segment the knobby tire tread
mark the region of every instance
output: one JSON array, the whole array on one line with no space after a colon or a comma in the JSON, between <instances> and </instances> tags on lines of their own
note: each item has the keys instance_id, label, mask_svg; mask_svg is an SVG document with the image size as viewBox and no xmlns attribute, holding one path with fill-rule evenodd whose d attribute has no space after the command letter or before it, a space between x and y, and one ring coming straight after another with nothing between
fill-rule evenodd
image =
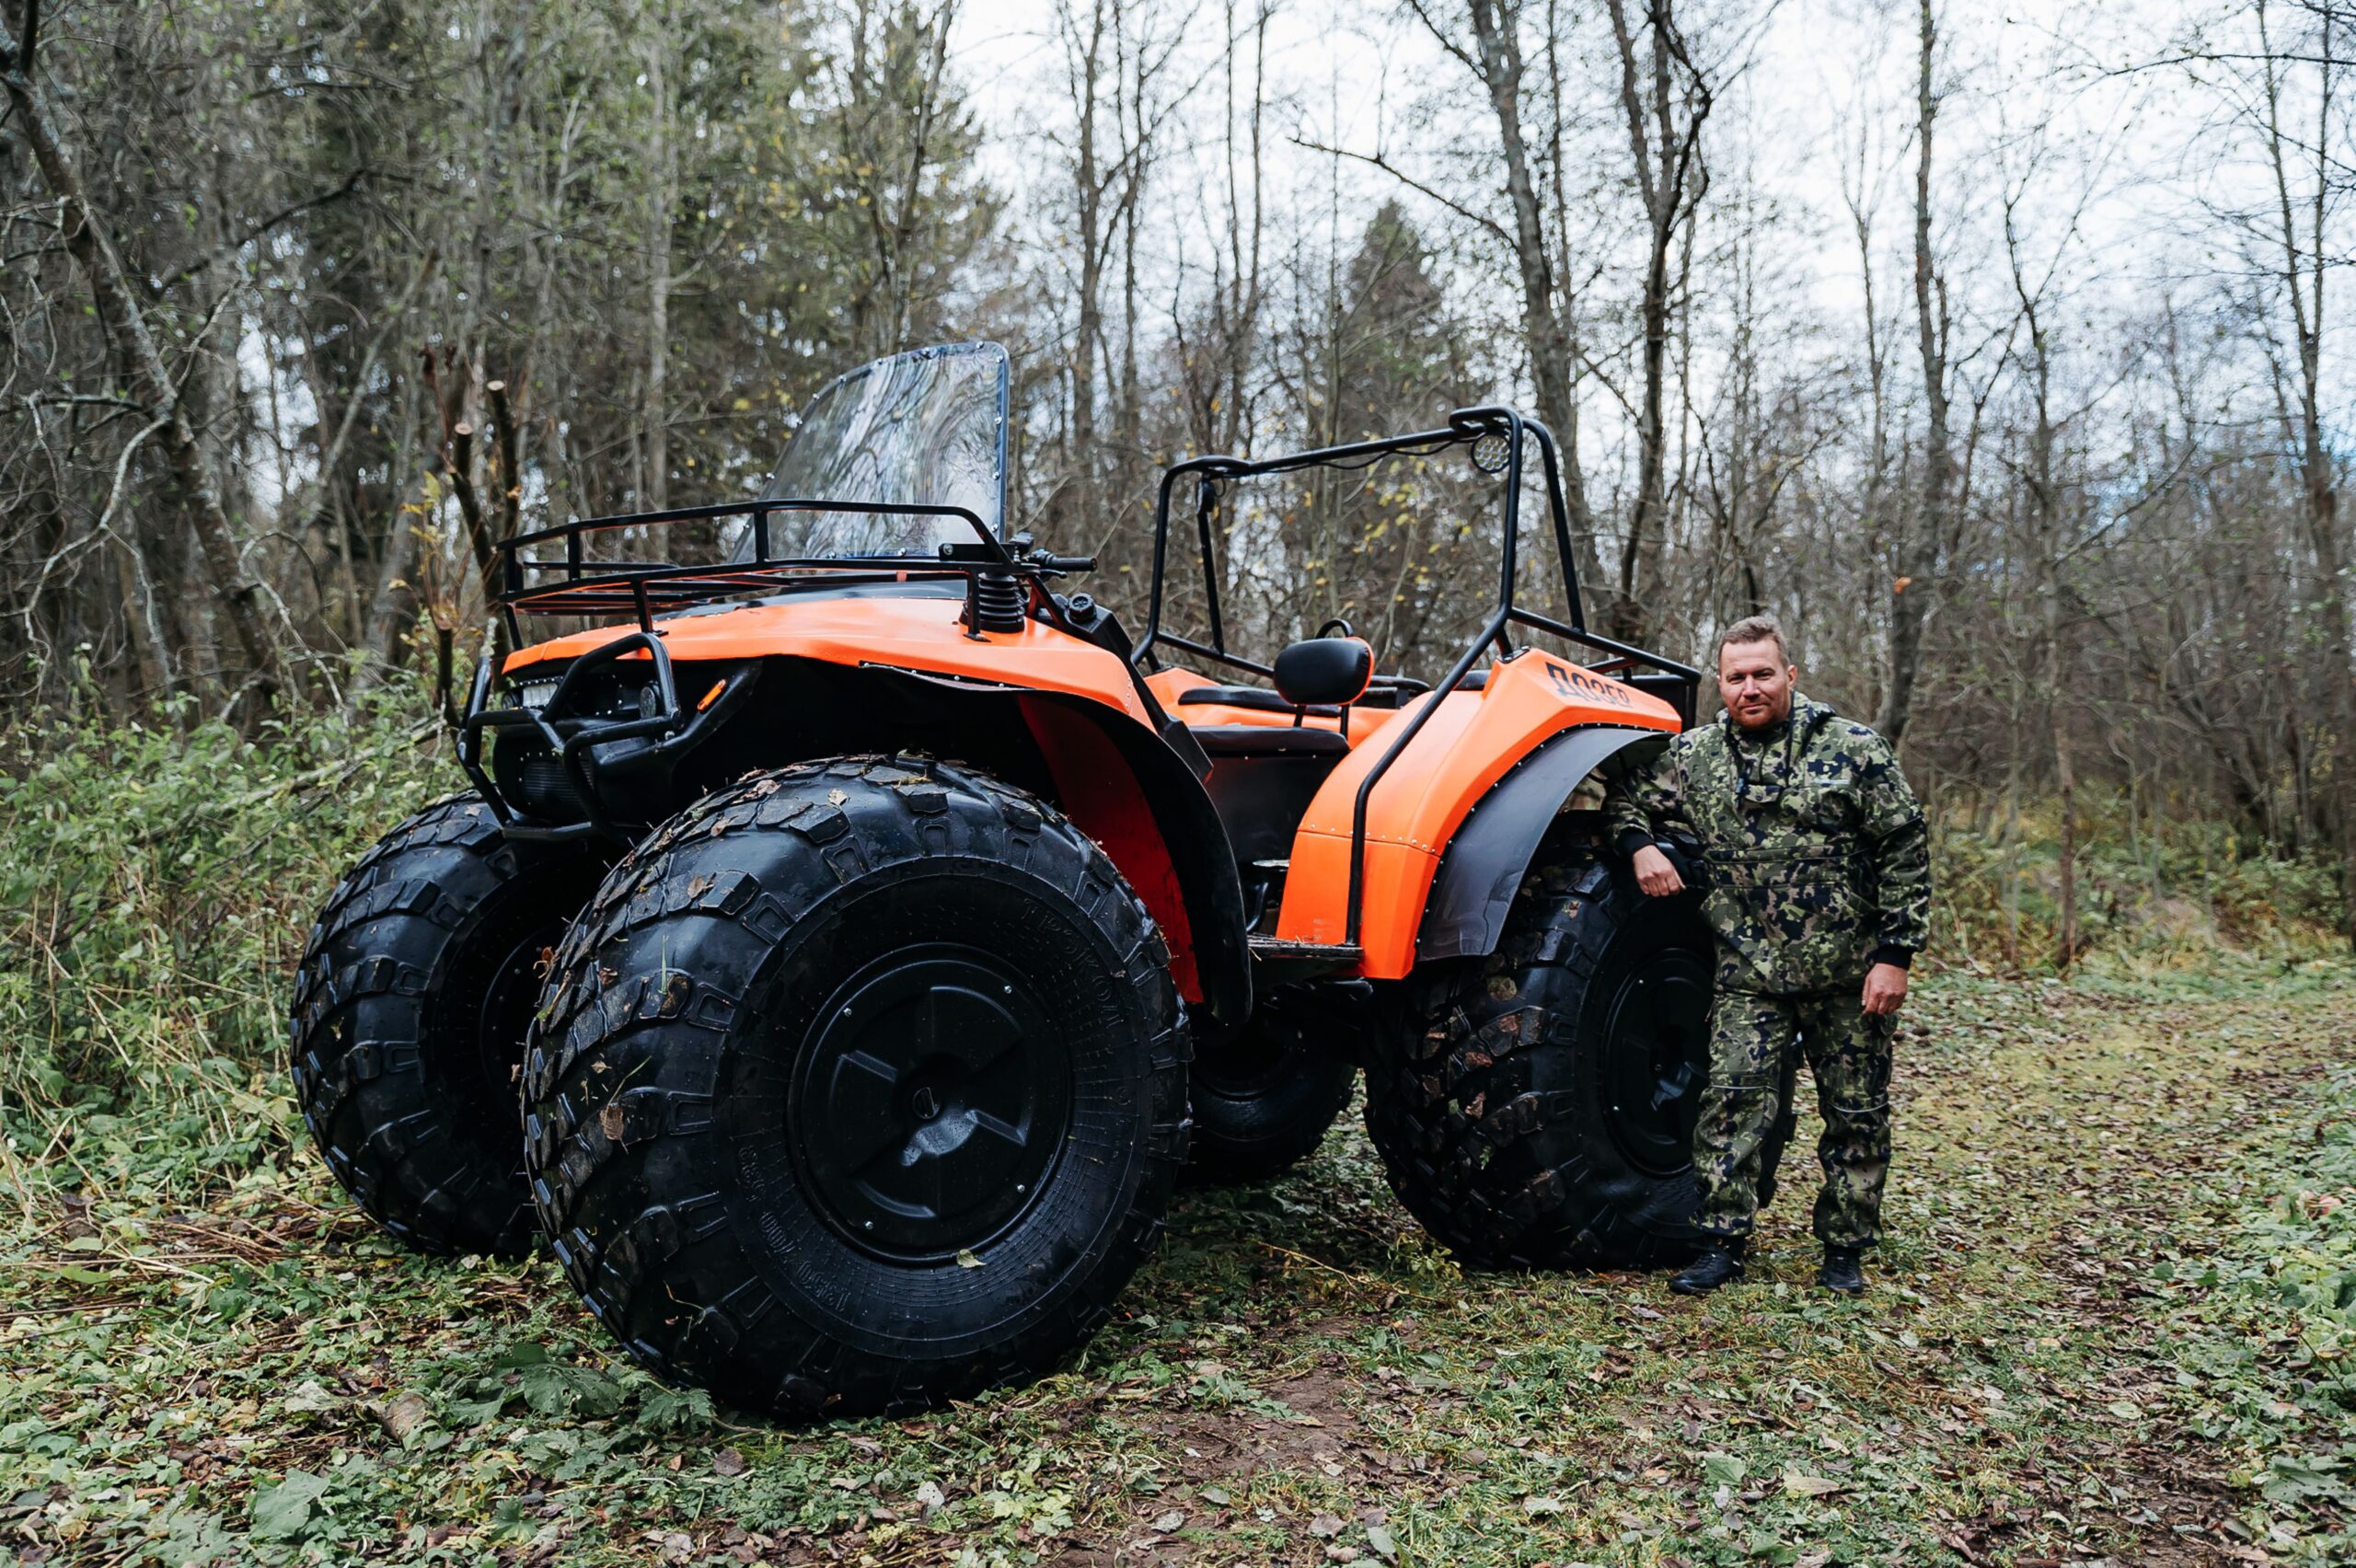
<instances>
[{"instance_id":1,"label":"knobby tire tread","mask_svg":"<svg viewBox=\"0 0 2356 1568\"><path fill-rule=\"evenodd\" d=\"M1649 1180L1626 1166L1591 1130L1596 1113L1587 1090L1554 1072L1553 1088L1531 1087L1540 1053L1573 1055L1596 1048L1581 1036L1581 1015L1638 894L1616 879L1600 853L1573 853L1527 876L1494 954L1431 966L1403 984L1401 1021L1383 1034L1369 1071L1365 1118L1395 1193L1433 1236L1469 1264L1501 1269L1655 1266L1684 1260L1693 1250L1692 1175Z\"/></svg>"},{"instance_id":2,"label":"knobby tire tread","mask_svg":"<svg viewBox=\"0 0 2356 1568\"><path fill-rule=\"evenodd\" d=\"M537 1228L515 1155L521 1130L475 1127L430 1078L427 1032L437 979L486 900L536 896L515 879L542 874L563 855L519 856L479 798L469 793L436 801L385 835L348 871L326 900L298 963L290 1014L290 1053L297 1104L332 1172L383 1228L412 1250L435 1255L523 1255L533 1246Z\"/></svg>"},{"instance_id":3,"label":"knobby tire tread","mask_svg":"<svg viewBox=\"0 0 2356 1568\"><path fill-rule=\"evenodd\" d=\"M613 870L557 951L525 1057L525 1158L534 1202L557 1258L589 1309L643 1366L671 1380L711 1386L733 1403L796 1418L917 1410L1039 1374L1107 1320L1117 1289L1153 1250L1185 1143L1186 1017L1170 975L1168 950L1143 905L1098 847L1046 802L976 772L907 755L823 759L748 777L670 818ZM1110 1244L1050 1308L1007 1343L967 1360L894 1359L846 1343L771 1287L730 1223L743 1198L697 1176L698 1144L718 1137L713 1093L745 997L728 986L677 971L627 973L633 953L735 953L745 972L838 888L867 877L982 854L1039 875L1113 942L1131 1003L1151 1019L1149 1109L1134 1205L1106 1232ZM732 1355L781 1314L779 1329L797 1347L792 1366L757 1368L758 1387ZM733 840L730 867L710 865L712 840Z\"/></svg>"}]
</instances>

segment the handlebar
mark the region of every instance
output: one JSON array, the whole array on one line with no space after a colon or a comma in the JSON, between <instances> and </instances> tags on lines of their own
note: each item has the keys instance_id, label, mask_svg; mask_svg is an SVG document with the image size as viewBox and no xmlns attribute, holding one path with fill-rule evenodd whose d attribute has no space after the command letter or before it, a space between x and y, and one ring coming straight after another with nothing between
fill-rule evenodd
<instances>
[{"instance_id":1,"label":"handlebar","mask_svg":"<svg viewBox=\"0 0 2356 1568\"><path fill-rule=\"evenodd\" d=\"M1098 562L1093 556L1059 556L1043 548L1034 548L1032 535L1025 532L1016 534L1011 541L1012 559L1051 573L1086 572L1094 571Z\"/></svg>"}]
</instances>

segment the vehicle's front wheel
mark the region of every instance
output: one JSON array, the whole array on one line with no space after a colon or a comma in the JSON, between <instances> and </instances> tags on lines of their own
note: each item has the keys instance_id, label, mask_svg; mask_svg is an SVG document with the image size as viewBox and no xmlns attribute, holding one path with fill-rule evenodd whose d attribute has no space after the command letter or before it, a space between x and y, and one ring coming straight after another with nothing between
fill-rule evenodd
<instances>
[{"instance_id":1,"label":"vehicle's front wheel","mask_svg":"<svg viewBox=\"0 0 2356 1568\"><path fill-rule=\"evenodd\" d=\"M1098 847L1043 801L975 773L916 758L862 758L798 766L736 785L669 822L611 874L560 950L526 1059L526 1159L553 1250L591 1309L645 1366L745 1405L798 1417L915 1409L1045 1371L1104 1320L1116 1292L1155 1245L1184 1139L1185 1028L1162 940L1138 898Z\"/></svg>"},{"instance_id":2,"label":"vehicle's front wheel","mask_svg":"<svg viewBox=\"0 0 2356 1568\"><path fill-rule=\"evenodd\" d=\"M1369 1075L1367 1123L1395 1193L1430 1232L1467 1262L1488 1267L1640 1266L1681 1259L1696 1245L1691 1136L1705 1074L1713 948L1694 894L1649 899L1596 853L1574 849L1535 868L1523 882L1496 954L1407 983L1408 1018L1379 1044L1380 1062ZM1765 1165L1772 1171L1790 1126L1788 1113L1774 1133Z\"/></svg>"},{"instance_id":3,"label":"vehicle's front wheel","mask_svg":"<svg viewBox=\"0 0 2356 1568\"><path fill-rule=\"evenodd\" d=\"M537 1232L523 1170L516 1076L543 974L572 917L590 897L611 858L599 845L511 842L479 799L463 795L433 805L391 830L342 880L323 907L299 966L291 1020L293 1076L302 1113L332 1172L387 1231L421 1252L515 1255L529 1250Z\"/></svg>"}]
</instances>

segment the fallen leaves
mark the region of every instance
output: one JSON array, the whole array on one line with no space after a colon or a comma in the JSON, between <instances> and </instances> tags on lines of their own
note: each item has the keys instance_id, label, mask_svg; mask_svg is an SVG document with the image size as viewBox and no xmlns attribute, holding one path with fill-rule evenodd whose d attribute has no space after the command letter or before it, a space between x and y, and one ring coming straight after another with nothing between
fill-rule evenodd
<instances>
[{"instance_id":1,"label":"fallen leaves","mask_svg":"<svg viewBox=\"0 0 2356 1568\"><path fill-rule=\"evenodd\" d=\"M326 1477L301 1470L292 1470L276 1483L259 1488L254 1494L249 1511L254 1536L264 1540L293 1540L302 1537L329 1485Z\"/></svg>"},{"instance_id":2,"label":"fallen leaves","mask_svg":"<svg viewBox=\"0 0 2356 1568\"><path fill-rule=\"evenodd\" d=\"M306 1379L290 1391L283 1402L283 1408L290 1414L315 1414L333 1410L343 1401L330 1393L315 1379Z\"/></svg>"},{"instance_id":3,"label":"fallen leaves","mask_svg":"<svg viewBox=\"0 0 2356 1568\"><path fill-rule=\"evenodd\" d=\"M42 1284L5 1316L0 1459L68 1477L51 1514L12 1518L66 1560L98 1559L157 1534L161 1509L202 1508L234 1538L343 1558L402 1553L406 1523L463 1556L560 1561L918 1561L1103 1555L1129 1544L1217 1562L1475 1562L1509 1539L1553 1561L1773 1561L1825 1568L1837 1529L1947 1562L2130 1561L2161 1531L2264 1562L2269 1521L2316 1518L2355 1471L2318 1464L2303 1379L2339 1379L2356 1338L2295 1332L2284 1285L2322 1313L2351 1263L2331 1250L2356 1210L2322 1197L2356 1191L2356 1174L2274 1167L2280 1142L2329 1159L2356 1128L2299 1070L2356 1032L2356 1003L2319 1000L2224 1055L2216 1040L2272 1001L2250 988L2204 1002L1934 978L1901 1061L1892 1237L1862 1311L1827 1312L1811 1294L1804 1163L1769 1216L1751 1284L1704 1309L1669 1297L1653 1275L1464 1275L1397 1210L1353 1124L1297 1174L1265 1189L1182 1198L1165 1247L1075 1367L929 1418L780 1431L645 1378L576 1310L550 1263L420 1263L353 1219L314 1161L239 1191L166 1185L46 1213L17 1278ZM2183 1429L2195 1402L2154 1337L2190 1302L2240 1294L2262 1376L2235 1416L2278 1444L2241 1463ZM2288 1229L2240 1262L2204 1231L2196 1190ZM52 1262L109 1265L103 1290L53 1272ZM130 1465L169 1465L170 1483L123 1480ZM2170 1277L2151 1267L2163 1246L2183 1252ZM136 1276L113 1253L150 1246Z\"/></svg>"},{"instance_id":4,"label":"fallen leaves","mask_svg":"<svg viewBox=\"0 0 2356 1568\"><path fill-rule=\"evenodd\" d=\"M431 1408L426 1400L415 1391L406 1391L387 1401L370 1406L370 1412L376 1418L395 1442L403 1444L429 1419Z\"/></svg>"}]
</instances>

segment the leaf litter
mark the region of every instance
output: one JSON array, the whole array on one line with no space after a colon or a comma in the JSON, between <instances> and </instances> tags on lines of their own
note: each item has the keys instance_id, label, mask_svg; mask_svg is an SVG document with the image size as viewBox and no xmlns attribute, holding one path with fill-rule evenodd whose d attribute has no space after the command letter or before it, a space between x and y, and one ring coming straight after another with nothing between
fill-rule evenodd
<instances>
[{"instance_id":1,"label":"leaf litter","mask_svg":"<svg viewBox=\"0 0 2356 1568\"><path fill-rule=\"evenodd\" d=\"M1104 1562L1141 1551L1158 1562L1726 1564L2326 1562L2349 1555L2355 1506L2356 989L2339 965L2201 980L2090 977L2068 986L1927 976L1901 1041L1890 1233L1858 1303L1815 1293L1802 1158L1762 1226L1750 1283L1702 1303L1679 1300L1657 1275L1465 1275L1395 1207L1352 1120L1283 1182L1182 1199L1166 1245L1093 1343L1056 1378L919 1418L788 1430L653 1381L619 1356L546 1264L410 1258L357 1220L284 1118L233 1169L194 1161L160 1129L126 1134L118 1182L35 1196L0 1251L0 1465L10 1548L29 1562Z\"/></svg>"}]
</instances>

